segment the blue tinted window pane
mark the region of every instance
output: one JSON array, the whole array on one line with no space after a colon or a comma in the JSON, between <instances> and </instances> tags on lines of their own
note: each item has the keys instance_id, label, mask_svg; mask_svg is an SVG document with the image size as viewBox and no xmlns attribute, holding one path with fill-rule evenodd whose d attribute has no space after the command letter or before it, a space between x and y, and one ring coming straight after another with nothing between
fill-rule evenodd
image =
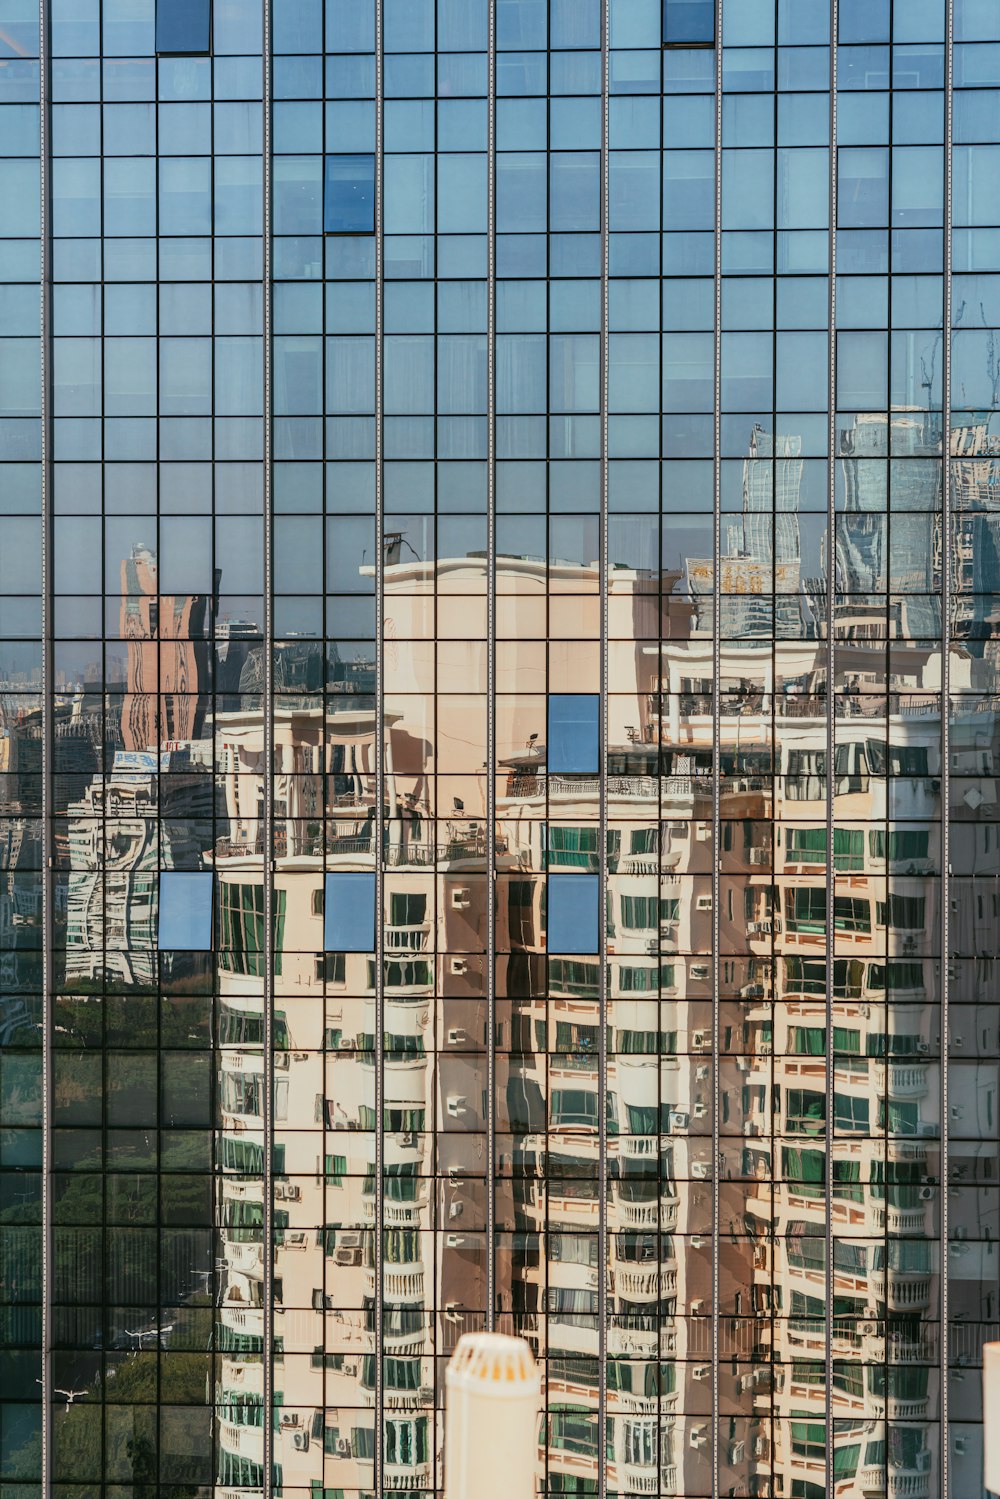
<instances>
[{"instance_id":1,"label":"blue tinted window pane","mask_svg":"<svg viewBox=\"0 0 1000 1499\"><path fill-rule=\"evenodd\" d=\"M210 51L211 0L156 0L155 44L157 53L176 54L206 54Z\"/></svg>"},{"instance_id":2,"label":"blue tinted window pane","mask_svg":"<svg viewBox=\"0 0 1000 1499\"><path fill-rule=\"evenodd\" d=\"M549 878L547 884L547 950L551 953L578 955L596 954L599 950L598 914L599 910L599 876L591 874L561 874Z\"/></svg>"},{"instance_id":3,"label":"blue tinted window pane","mask_svg":"<svg viewBox=\"0 0 1000 1499\"><path fill-rule=\"evenodd\" d=\"M599 752L598 748L599 700L597 695L568 694L550 696L548 703L547 764L550 773L582 773L597 774L599 767Z\"/></svg>"},{"instance_id":4,"label":"blue tinted window pane","mask_svg":"<svg viewBox=\"0 0 1000 1499\"><path fill-rule=\"evenodd\" d=\"M714 0L664 0L663 13L663 41L665 46L712 46L715 42L715 9Z\"/></svg>"},{"instance_id":5,"label":"blue tinted window pane","mask_svg":"<svg viewBox=\"0 0 1000 1499\"><path fill-rule=\"evenodd\" d=\"M372 952L375 947L375 876L373 872L339 872L326 875L324 910L324 950L332 952Z\"/></svg>"},{"instance_id":6,"label":"blue tinted window pane","mask_svg":"<svg viewBox=\"0 0 1000 1499\"><path fill-rule=\"evenodd\" d=\"M324 210L324 229L327 234L372 234L375 228L375 163L373 154L335 155L326 157L326 168Z\"/></svg>"},{"instance_id":7,"label":"blue tinted window pane","mask_svg":"<svg viewBox=\"0 0 1000 1499\"><path fill-rule=\"evenodd\" d=\"M210 872L165 871L160 874L159 883L158 946L160 950L185 951L209 951L212 945L213 895L214 875Z\"/></svg>"}]
</instances>

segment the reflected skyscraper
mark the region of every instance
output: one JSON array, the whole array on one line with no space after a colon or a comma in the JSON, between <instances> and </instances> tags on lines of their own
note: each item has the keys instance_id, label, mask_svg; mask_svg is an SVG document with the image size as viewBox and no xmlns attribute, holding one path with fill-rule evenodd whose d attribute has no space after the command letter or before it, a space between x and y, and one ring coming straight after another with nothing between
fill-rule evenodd
<instances>
[{"instance_id":1,"label":"reflected skyscraper","mask_svg":"<svg viewBox=\"0 0 1000 1499\"><path fill-rule=\"evenodd\" d=\"M1000 272L997 6L978 0L90 0L31 9L11 0L0 20L0 1471L10 1499L368 1499L443 1491L444 1368L462 1333L485 1328L526 1337L542 1371L537 1488L550 1495L892 1499L980 1499L980 1348L998 1335L1000 772Z\"/></svg>"}]
</instances>

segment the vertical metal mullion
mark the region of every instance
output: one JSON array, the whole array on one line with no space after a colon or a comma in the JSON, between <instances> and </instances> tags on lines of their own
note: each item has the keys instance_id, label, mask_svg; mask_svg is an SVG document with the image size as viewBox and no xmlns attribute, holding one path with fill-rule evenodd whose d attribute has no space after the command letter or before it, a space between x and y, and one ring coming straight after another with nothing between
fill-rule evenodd
<instances>
[{"instance_id":1,"label":"vertical metal mullion","mask_svg":"<svg viewBox=\"0 0 1000 1499\"><path fill-rule=\"evenodd\" d=\"M51 1324L53 1285L52 1117L53 1095L54 888L51 785L54 744L52 611L50 386L51 284L49 136L49 41L47 0L39 0L39 80L40 245L39 268L40 292L40 375L41 645L41 714L40 718L42 933L41 1058L42 1071L41 1248L41 1437L40 1474L43 1499L51 1494L52 1329Z\"/></svg>"},{"instance_id":2,"label":"vertical metal mullion","mask_svg":"<svg viewBox=\"0 0 1000 1499\"><path fill-rule=\"evenodd\" d=\"M487 906L486 977L487 1012L486 1207L486 1252L487 1330L494 1331L496 1322L496 897L495 836L496 812L496 712L495 691L496 618L495 613L496 560L495 330L496 310L495 208L496 108L496 0L489 0L488 75L487 207L487 528L486 591L487 616L485 897Z\"/></svg>"},{"instance_id":3,"label":"vertical metal mullion","mask_svg":"<svg viewBox=\"0 0 1000 1499\"><path fill-rule=\"evenodd\" d=\"M830 96L828 350L828 411L826 663L826 863L827 867L825 957L825 1161L824 1344L825 1460L827 1493L835 1493L833 1393L834 1358L833 1171L835 1091L834 1011L835 905L835 861L834 772L836 743L835 682L836 562L836 307L837 119L837 84L838 0L830 0Z\"/></svg>"},{"instance_id":4,"label":"vertical metal mullion","mask_svg":"<svg viewBox=\"0 0 1000 1499\"><path fill-rule=\"evenodd\" d=\"M272 320L271 297L272 255L271 82L271 0L262 0L262 109L263 265L263 413L264 655L263 753L264 775L263 900L264 953L263 1079L263 1243L263 1499L272 1494L274 1461L273 1444L273 1344L274 1340L273 1277L274 1236L273 1227L273 1102L274 1080L273 1049L274 985L274 767L273 666L274 644L273 580L272 395Z\"/></svg>"},{"instance_id":5,"label":"vertical metal mullion","mask_svg":"<svg viewBox=\"0 0 1000 1499\"><path fill-rule=\"evenodd\" d=\"M719 1197L721 1176L720 1145L721 1071L721 883L719 869L721 854L721 693L721 334L722 306L722 92L723 0L715 0L715 51L714 230L713 436L712 703L712 912L711 916L712 988L712 1063L713 1085L712 1130L712 1191L711 1404L712 1419L711 1454L713 1495L720 1493L720 1257L721 1245Z\"/></svg>"},{"instance_id":6,"label":"vertical metal mullion","mask_svg":"<svg viewBox=\"0 0 1000 1499\"><path fill-rule=\"evenodd\" d=\"M383 395L383 101L383 0L375 0L375 46L376 128L374 186L375 209L375 574L375 795L374 842L375 905L374 1044L375 1124L373 1146L374 1194L375 1208L373 1228L374 1294L374 1410L373 1487L375 1499L380 1499L383 1489L383 1236L384 1192L383 1169L384 1143L384 918L385 794L385 725L383 657L384 642Z\"/></svg>"},{"instance_id":7,"label":"vertical metal mullion","mask_svg":"<svg viewBox=\"0 0 1000 1499\"><path fill-rule=\"evenodd\" d=\"M954 0L946 0L944 167L944 290L942 364L942 454L941 587L942 643L940 819L941 823L940 1036L941 1155L939 1176L940 1210L940 1458L942 1499L950 1499L949 1393L950 1330L949 1315L949 1126L950 878L951 674L952 559L952 477L951 473L952 405L953 231L953 118Z\"/></svg>"},{"instance_id":8,"label":"vertical metal mullion","mask_svg":"<svg viewBox=\"0 0 1000 1499\"><path fill-rule=\"evenodd\" d=\"M608 326L609 270L609 145L610 2L603 0L602 12L601 278L601 378L600 403L601 506L598 561L601 625L599 660L600 682L599 725L598 930L599 977L598 992L599 1049L598 1054L599 1195L598 1206L599 1249L598 1334L598 1426L597 1439L599 1499L605 1499L608 1491L607 1454L608 1386L607 1369L609 1293L608 1108L608 947L607 943L608 839L608 753L609 693L608 649L609 615L608 524L609 496L608 445L608 393L609 371Z\"/></svg>"}]
</instances>

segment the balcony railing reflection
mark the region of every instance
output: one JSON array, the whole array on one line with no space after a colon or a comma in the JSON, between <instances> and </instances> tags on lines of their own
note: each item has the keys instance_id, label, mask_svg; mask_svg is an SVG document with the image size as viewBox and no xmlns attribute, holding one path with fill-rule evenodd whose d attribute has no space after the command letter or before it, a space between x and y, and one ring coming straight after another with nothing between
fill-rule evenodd
<instances>
[{"instance_id":1,"label":"balcony railing reflection","mask_svg":"<svg viewBox=\"0 0 1000 1499\"><path fill-rule=\"evenodd\" d=\"M217 859L257 856L263 856L265 849L265 841L263 835L259 835L253 838L240 838L220 837L215 843L215 855Z\"/></svg>"},{"instance_id":2,"label":"balcony railing reflection","mask_svg":"<svg viewBox=\"0 0 1000 1499\"><path fill-rule=\"evenodd\" d=\"M444 863L487 858L488 840L485 831L453 837L443 842L393 840L391 824L387 823L383 839L383 858L388 867L432 867ZM334 826L317 823L295 827L295 851L296 856L321 858L325 855L374 859L378 846L377 835L371 831L340 836ZM214 854L216 860L263 857L267 848L263 834L252 837L222 836L215 841ZM274 832L274 853L277 858L287 857L289 850L288 829L279 823ZM508 852L507 839L498 837L494 841L495 855L502 856Z\"/></svg>"},{"instance_id":3,"label":"balcony railing reflection","mask_svg":"<svg viewBox=\"0 0 1000 1499\"><path fill-rule=\"evenodd\" d=\"M486 858L488 845L485 833L454 838L442 843L423 841L390 842L388 831L383 842L383 859L388 867L432 867L438 864L462 860ZM325 852L330 855L345 856L374 857L377 850L377 836L368 834L340 837L328 829L325 841ZM507 852L507 840L495 839L495 852L498 857ZM323 852L323 846L317 846L314 851L317 855Z\"/></svg>"},{"instance_id":4,"label":"balcony railing reflection","mask_svg":"<svg viewBox=\"0 0 1000 1499\"><path fill-rule=\"evenodd\" d=\"M608 798L655 801L660 796L674 798L711 793L712 777L703 775L669 775L660 777L647 775L611 775L606 780ZM508 775L505 791L507 798L524 800L546 796L585 799L593 799L599 796L602 782L600 777L559 775L540 771L532 774L516 773ZM731 784L728 789L751 789L741 781L738 787ZM770 780L766 778L758 778L770 789Z\"/></svg>"}]
</instances>

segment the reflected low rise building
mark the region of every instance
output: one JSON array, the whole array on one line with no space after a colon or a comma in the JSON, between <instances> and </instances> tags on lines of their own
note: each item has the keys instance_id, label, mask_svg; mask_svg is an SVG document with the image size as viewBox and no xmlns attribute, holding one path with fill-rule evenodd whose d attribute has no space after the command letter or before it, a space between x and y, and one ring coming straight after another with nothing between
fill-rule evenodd
<instances>
[{"instance_id":1,"label":"reflected low rise building","mask_svg":"<svg viewBox=\"0 0 1000 1499\"><path fill-rule=\"evenodd\" d=\"M525 1337L542 1372L537 1492L604 1499L981 1499L981 1345L1000 1336L1000 812L1000 458L997 6L978 0L184 0L105 0L30 10L13 1L0 22L0 1178L0 1478L16 1499L370 1499L444 1492L445 1365L466 1331Z\"/></svg>"}]
</instances>

